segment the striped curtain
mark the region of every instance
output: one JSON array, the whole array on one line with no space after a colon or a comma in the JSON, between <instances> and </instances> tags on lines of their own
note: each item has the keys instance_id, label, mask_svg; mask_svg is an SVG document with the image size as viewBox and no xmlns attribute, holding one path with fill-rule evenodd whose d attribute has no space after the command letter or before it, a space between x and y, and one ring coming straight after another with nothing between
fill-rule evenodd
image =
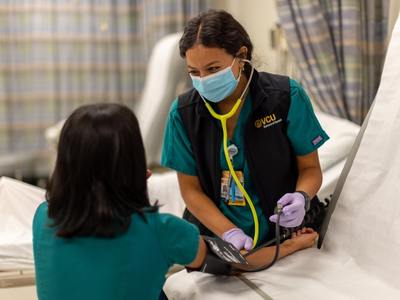
<instances>
[{"instance_id":1,"label":"striped curtain","mask_svg":"<svg viewBox=\"0 0 400 300\"><path fill-rule=\"evenodd\" d=\"M287 38L289 47L298 65L303 83L319 109L330 114L345 118L360 124L366 115L378 89L386 48L388 13L389 0L277 0L278 13Z\"/></svg>"},{"instance_id":2,"label":"striped curtain","mask_svg":"<svg viewBox=\"0 0 400 300\"><path fill-rule=\"evenodd\" d=\"M197 14L206 5L204 0L0 0L0 154L33 151L45 147L44 131L47 127L64 118L75 108L82 104L102 101L109 102L121 102L131 106L140 95L144 84L146 65L152 48L157 41L166 34L182 30L187 20Z\"/></svg>"}]
</instances>

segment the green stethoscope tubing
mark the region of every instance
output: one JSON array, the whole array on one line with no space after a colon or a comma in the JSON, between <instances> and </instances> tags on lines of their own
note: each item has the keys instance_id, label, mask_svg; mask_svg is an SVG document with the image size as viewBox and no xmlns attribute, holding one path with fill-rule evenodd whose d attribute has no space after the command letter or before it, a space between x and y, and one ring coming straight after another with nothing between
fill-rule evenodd
<instances>
[{"instance_id":1,"label":"green stethoscope tubing","mask_svg":"<svg viewBox=\"0 0 400 300\"><path fill-rule=\"evenodd\" d=\"M246 200L250 208L254 221L254 232L253 243L252 248L254 248L258 241L259 235L259 222L257 213L252 200L237 176L231 161L228 150L227 120L233 116L237 111L242 101L242 97L243 97L248 88L254 72L254 67L252 67L250 77L244 90L242 94L238 99L235 104L232 108L228 113L222 115L215 112L209 103L203 98L205 105L212 116L213 117L221 122L223 134L223 147L225 159L227 163L230 173L239 189L242 193ZM249 61L245 60L245 61L250 63Z\"/></svg>"}]
</instances>

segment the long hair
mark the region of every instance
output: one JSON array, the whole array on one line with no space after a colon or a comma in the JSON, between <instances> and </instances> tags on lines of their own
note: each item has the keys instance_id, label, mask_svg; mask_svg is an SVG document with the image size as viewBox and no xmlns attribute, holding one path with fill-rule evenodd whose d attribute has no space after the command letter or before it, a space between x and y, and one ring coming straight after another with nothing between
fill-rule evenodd
<instances>
[{"instance_id":1,"label":"long hair","mask_svg":"<svg viewBox=\"0 0 400 300\"><path fill-rule=\"evenodd\" d=\"M216 10L210 9L189 20L185 28L179 43L180 56L185 59L186 55L186 52L196 44L201 44L207 47L214 47L223 49L228 53L236 57L239 50L242 46L246 46L248 50L247 53L247 57L240 57L250 60L252 59L253 46L248 34L244 28L232 15L225 11L221 10ZM251 66L245 64L244 72L248 79L251 72Z\"/></svg>"},{"instance_id":2,"label":"long hair","mask_svg":"<svg viewBox=\"0 0 400 300\"><path fill-rule=\"evenodd\" d=\"M57 235L61 237L90 236L111 237L125 232L129 227L132 213L137 213L144 217L143 208L157 209L150 205L147 192L145 152L138 122L132 111L123 105L115 104L94 104L80 107L74 111L66 121L62 129L58 145L58 150L56 164L47 188L46 199L49 203L48 214L57 230Z\"/></svg>"}]
</instances>

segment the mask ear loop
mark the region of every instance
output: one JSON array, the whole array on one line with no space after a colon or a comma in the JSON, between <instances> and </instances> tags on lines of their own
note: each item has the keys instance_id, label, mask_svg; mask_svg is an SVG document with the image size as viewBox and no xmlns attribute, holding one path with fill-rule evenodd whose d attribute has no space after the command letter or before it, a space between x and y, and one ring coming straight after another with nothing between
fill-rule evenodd
<instances>
[{"instance_id":1,"label":"mask ear loop","mask_svg":"<svg viewBox=\"0 0 400 300\"><path fill-rule=\"evenodd\" d=\"M234 115L242 102L242 98L248 90L254 72L254 68L252 65L252 70L248 81L245 88L230 112L226 114L222 115L216 113L208 102L201 96L208 110L213 117L221 122L223 133L223 148L226 162L231 175L239 189L242 193L246 200L248 204L252 214L254 222L254 233L252 249L254 248L258 241L259 235L259 222L257 213L252 200L237 176L230 158L229 155L228 147L227 120ZM252 62L242 59L250 64Z\"/></svg>"}]
</instances>

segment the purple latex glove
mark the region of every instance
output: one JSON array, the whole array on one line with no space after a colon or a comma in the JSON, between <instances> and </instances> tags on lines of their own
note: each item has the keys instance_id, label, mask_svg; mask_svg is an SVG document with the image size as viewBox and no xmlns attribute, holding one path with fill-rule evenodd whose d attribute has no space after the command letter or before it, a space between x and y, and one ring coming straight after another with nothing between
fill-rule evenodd
<instances>
[{"instance_id":1,"label":"purple latex glove","mask_svg":"<svg viewBox=\"0 0 400 300\"><path fill-rule=\"evenodd\" d=\"M294 193L287 193L277 201L277 204L281 204L283 206L282 213L280 219L279 225L290 228L300 226L304 218L305 214L305 197L300 193L296 192ZM274 214L268 219L272 222L277 223L277 214Z\"/></svg>"},{"instance_id":2,"label":"purple latex glove","mask_svg":"<svg viewBox=\"0 0 400 300\"><path fill-rule=\"evenodd\" d=\"M247 250L251 250L253 242L252 238L248 237L240 228L233 228L223 233L222 238L223 240L228 242L234 245L238 250L242 250L243 248Z\"/></svg>"}]
</instances>

